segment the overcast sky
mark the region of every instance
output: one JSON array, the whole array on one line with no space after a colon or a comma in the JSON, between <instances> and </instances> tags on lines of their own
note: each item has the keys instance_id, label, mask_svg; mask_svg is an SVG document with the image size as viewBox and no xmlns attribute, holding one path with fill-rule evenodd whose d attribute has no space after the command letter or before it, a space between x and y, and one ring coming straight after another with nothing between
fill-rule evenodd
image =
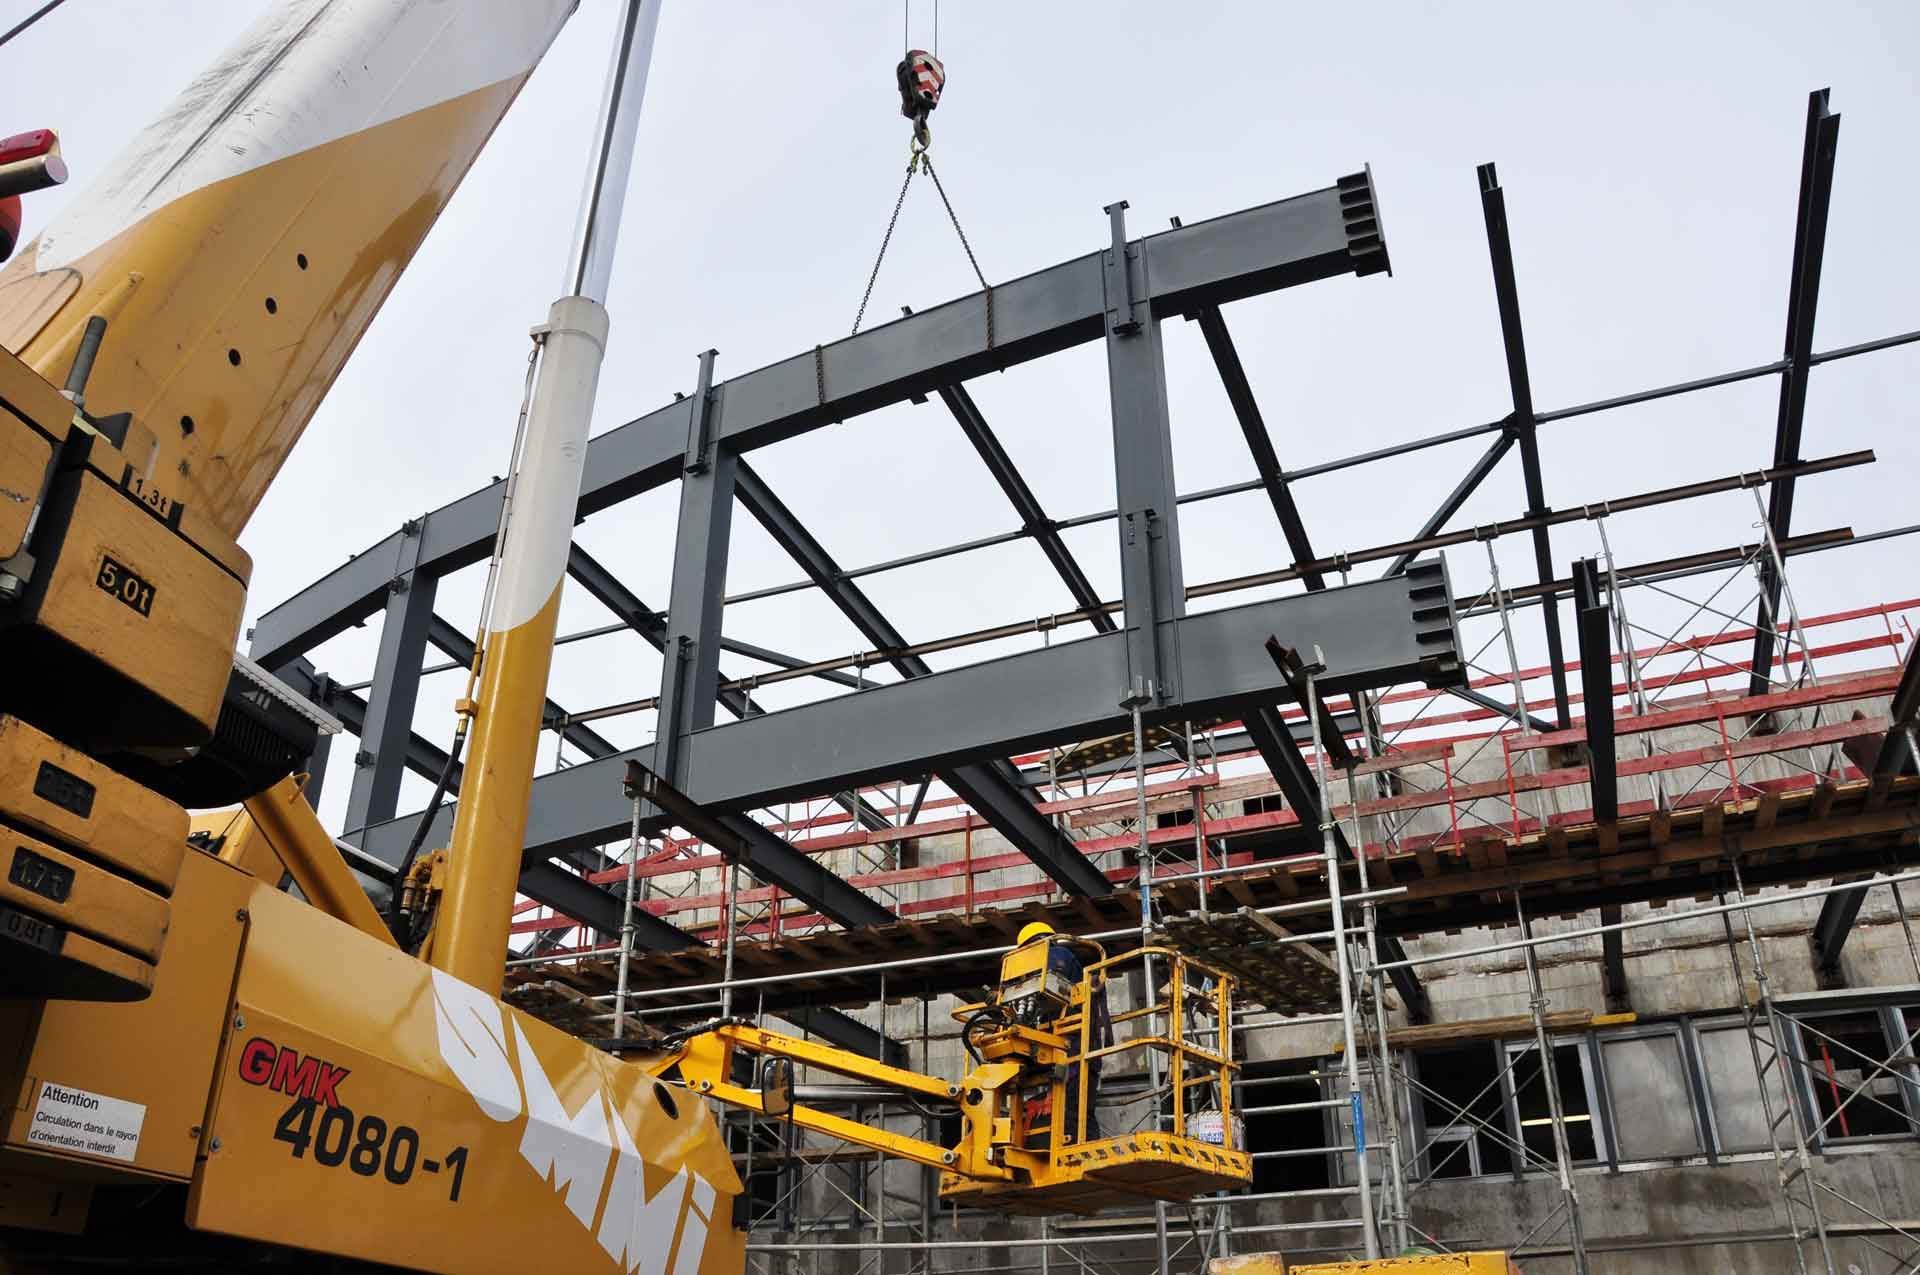
<instances>
[{"instance_id":1,"label":"overcast sky","mask_svg":"<svg viewBox=\"0 0 1920 1275\"><path fill-rule=\"evenodd\" d=\"M1807 92L1830 84L1842 122L1816 350L1920 327L1914 148L1920 133L1920 9L1908 4L1302 6L1252 3L946 3L938 37L950 84L934 122L935 156L989 279L1008 279L1103 245L1103 204L1126 197L1136 235L1312 190L1372 164L1395 275L1335 279L1234 305L1226 312L1284 466L1304 465L1502 416L1510 405L1473 169L1493 159L1505 187L1536 401L1543 410L1779 358ZM891 84L903 26L896 0L785 5L666 0L609 307L614 325L595 431L641 416L692 385L697 352L717 346L721 379L845 335L901 176L907 130ZM585 0L387 303L243 537L256 562L250 620L397 526L504 472L532 325L559 290L616 3ZM4 130L58 127L77 190L264 6L257 0L74 0L0 53ZM1011 527L1014 515L938 402L875 413L753 455L770 484L847 566ZM1549 503L1567 506L1767 465L1779 386L1769 379L1541 428ZM1807 408L1806 455L1875 447L1878 465L1801 484L1794 530L1876 530L1915 521L1912 403L1920 346L1819 368ZM1054 517L1111 507L1112 464L1103 356L1097 343L971 384L983 411ZM1037 548L1021 544L869 581L873 597L914 640L1069 608ZM1481 449L1469 442L1295 489L1316 549L1328 553L1409 536ZM1179 486L1186 491L1251 477L1251 464L1196 328L1166 325ZM881 319L976 289L933 191L916 182L871 309ZM1181 511L1188 583L1270 568L1288 560L1269 508L1258 494ZM578 536L655 607L665 606L675 498L670 487L591 520ZM1752 540L1755 508L1743 494L1612 520L1621 564ZM1801 558L1792 585L1809 614L1918 593L1906 541ZM562 648L552 697L579 708L654 693L660 666L650 647L627 635ZM804 595L729 609L728 634L816 658L865 646L827 603ZM794 568L749 517L735 525L730 590L794 579ZM1462 514L1462 524L1518 515L1524 504L1516 455ZM1114 532L1104 524L1068 536L1102 593L1119 592ZM376 624L324 646L315 659L342 680L369 676ZM444 740L457 683L444 675L424 684L417 728ZM470 625L480 589L477 570L442 585L441 613ZM339 826L352 748L337 751L322 813ZM1555 535L1556 567L1600 547L1585 524ZM1483 551L1449 553L1456 587L1486 582ZM1508 582L1531 578L1531 548L1517 538L1500 545ZM569 595L564 629L609 619L589 598ZM602 727L621 745L651 737L647 714ZM56 212L67 191L28 200L29 234ZM914 43L933 43L932 5L914 5ZM1634 618L1655 626L1676 604L1651 596ZM1523 659L1541 649L1532 617L1519 634ZM35 5L4 0L7 25Z\"/></svg>"}]
</instances>

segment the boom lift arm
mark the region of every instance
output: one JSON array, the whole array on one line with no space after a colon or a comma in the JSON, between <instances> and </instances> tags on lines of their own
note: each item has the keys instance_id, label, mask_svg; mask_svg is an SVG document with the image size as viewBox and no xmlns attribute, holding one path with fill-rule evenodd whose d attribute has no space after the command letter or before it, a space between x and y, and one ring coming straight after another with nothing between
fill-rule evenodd
<instances>
[{"instance_id":1,"label":"boom lift arm","mask_svg":"<svg viewBox=\"0 0 1920 1275\"><path fill-rule=\"evenodd\" d=\"M986 1003L956 1010L974 1067L957 1082L928 1076L826 1045L756 1028L740 1020L720 1020L670 1036L668 1062L695 1093L827 1136L941 1170L942 1198L1014 1212L1091 1212L1148 1198L1186 1202L1204 1193L1242 1188L1251 1180L1252 1164L1231 1111L1233 1059L1216 1041L1232 1039L1232 979L1170 948L1145 947L1118 957L1035 924L1003 959L999 983ZM915 1104L960 1116L961 1134L951 1147L862 1123L793 1101L795 1064L894 1091ZM1128 1051L1159 1052L1169 1080L1163 1117L1158 1093L1142 1129L1103 1138L1094 1117L1100 1073L1107 1062ZM1164 980L1149 1003L1118 1016L1128 1039L1114 1044L1105 1029L1106 985L1115 972L1137 964ZM1093 960L1082 960L1075 947L1091 948Z\"/></svg>"}]
</instances>

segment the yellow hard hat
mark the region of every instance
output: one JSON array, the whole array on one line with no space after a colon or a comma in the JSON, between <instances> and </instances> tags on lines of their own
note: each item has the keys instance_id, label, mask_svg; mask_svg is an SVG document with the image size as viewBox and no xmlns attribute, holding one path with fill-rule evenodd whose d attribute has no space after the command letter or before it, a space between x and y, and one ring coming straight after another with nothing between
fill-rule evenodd
<instances>
[{"instance_id":1,"label":"yellow hard hat","mask_svg":"<svg viewBox=\"0 0 1920 1275\"><path fill-rule=\"evenodd\" d=\"M1025 926L1018 932L1017 945L1023 946L1038 938L1055 934L1056 932L1052 926L1044 922L1034 921Z\"/></svg>"}]
</instances>

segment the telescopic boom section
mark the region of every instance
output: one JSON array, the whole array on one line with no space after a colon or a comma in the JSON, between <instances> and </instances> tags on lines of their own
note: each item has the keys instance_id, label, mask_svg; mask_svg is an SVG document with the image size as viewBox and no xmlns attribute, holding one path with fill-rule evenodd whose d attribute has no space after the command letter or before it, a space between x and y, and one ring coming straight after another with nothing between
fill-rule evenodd
<instances>
[{"instance_id":1,"label":"telescopic boom section","mask_svg":"<svg viewBox=\"0 0 1920 1275\"><path fill-rule=\"evenodd\" d=\"M511 495L496 551L496 575L482 642L471 751L452 836L449 873L443 890L432 950L433 964L465 982L498 993L501 983L559 609L598 379L608 332L605 298L658 17L659 0L625 0L574 248L565 280L570 293L554 303L547 323L535 333L543 345L522 442L508 489Z\"/></svg>"}]
</instances>

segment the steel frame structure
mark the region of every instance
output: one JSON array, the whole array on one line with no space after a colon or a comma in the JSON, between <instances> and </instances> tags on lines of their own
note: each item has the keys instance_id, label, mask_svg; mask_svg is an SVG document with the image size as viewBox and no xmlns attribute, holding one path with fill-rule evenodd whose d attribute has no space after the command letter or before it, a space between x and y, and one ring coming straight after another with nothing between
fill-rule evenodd
<instances>
[{"instance_id":1,"label":"steel frame structure","mask_svg":"<svg viewBox=\"0 0 1920 1275\"><path fill-rule=\"evenodd\" d=\"M1325 278L1388 269L1369 173L1318 192L1131 240L1122 202L1107 207L1110 247L723 382L711 351L701 357L696 393L592 440L580 517L677 480L680 503L669 608L657 612L577 546L568 573L620 621L561 641L632 631L663 652L665 669L657 697L572 712L549 703L546 725L585 759L536 780L522 892L629 948L686 949L708 941L633 905L640 832L619 862L600 853L627 834L631 812L619 780L635 762L653 779L644 832L680 825L726 858L721 1004L781 980L734 977L730 956L749 914L736 882L740 865L771 887L774 932L782 890L844 927L891 922L891 902L828 871L750 811L804 798L834 798L853 826L907 838L936 780L1068 894L1105 894L1114 878L1035 797L1061 795L1052 764L1061 745L1132 730L1134 749L1089 773L1134 778L1140 882L1158 880L1147 775L1164 766L1194 772L1195 720L1239 717L1241 733L1202 730L1205 745L1260 757L1304 826L1322 826L1333 927L1299 937L1334 952L1345 1001L1346 1073L1327 1077L1327 1108L1361 1104L1392 1136L1347 1156L1393 1162L1328 1195L1359 1196L1357 1217L1239 1231L1357 1229L1375 1249L1416 1233L1400 1121L1417 1083L1386 1043L1389 988L1416 1013L1424 992L1399 936L1420 933L1368 879L1358 776L1369 772L1377 804L1403 791L1403 772L1354 770L1348 779L1350 830L1328 817L1342 737L1372 759L1394 746L1371 692L1418 679L1515 725L1499 738L1509 764L1538 768L1548 748L1581 747L1594 821L1612 824L1630 776L1643 775L1656 816L1688 800L1649 738L1601 711L1573 721L1574 698L1645 715L1667 686L1648 689L1635 636L1673 640L1628 619L1625 591L1717 570L1757 576L1748 695L1771 704L1793 659L1806 681L1815 656L1785 578L1792 557L1920 529L1793 531L1796 480L1873 460L1870 452L1808 461L1801 448L1811 369L1919 340L1917 331L1818 353L1812 340L1839 122L1823 89L1809 98L1783 357L1769 363L1552 410L1534 404L1503 188L1492 163L1477 172L1512 405L1499 419L1316 465L1286 469L1222 312L1235 300ZM397 809L401 773L440 774L445 752L410 729L428 647L462 664L471 644L433 611L437 580L484 558L499 516L497 483L409 523L264 616L250 635L252 655L360 734L346 831L371 861L395 861L419 819ZM750 465L747 452L895 403L939 399L1009 502L1015 530L853 568L836 561ZM1782 382L1770 468L1566 511L1549 504L1538 447L1541 426L1775 374ZM965 386L972 377L1097 339L1105 345L1113 411L1115 507L1065 519L1048 515ZM1024 539L1040 548L1075 609L1021 623L911 643L860 588L863 577ZM1489 443L1414 536L1394 544L1318 554L1292 494L1298 482L1480 437ZM1604 555L1555 570L1552 528L1611 515L1721 491L1764 488L1760 541L1627 567ZM1178 315L1198 323L1257 477L1196 493L1174 491L1160 324ZM1293 561L1250 576L1188 584L1179 547L1180 506L1257 490L1266 497ZM802 590L822 592L871 646L846 658L810 660L725 638L725 605ZM1630 1005L1622 935L1653 920L1622 920L1623 892L1536 898L1536 912L1596 907L1601 924L1571 935L1534 936L1521 889L1494 903L1520 931L1527 965L1537 1065L1551 1050L1534 949L1582 935L1599 937L1608 1004ZM1056 1234L993 1243L1068 1258L1082 1274L1148 1261L1227 1252L1239 1197L1116 1240L1158 1239L1157 1259L1107 1255ZM1801 1150L1777 1143L1791 1242L1802 1270L1829 1255L1820 1201L1841 1199L1803 1158L1816 1122L1796 1107ZM883 1170L877 1198L862 1184L840 1192L874 1229L865 1254L907 1253L930 1269L939 1229L926 1194L892 1217ZM794 560L800 579L727 597L722 594L732 515L744 507ZM1920 762L1920 661L1908 659L1870 774L1884 787ZM343 686L306 658L325 639L378 615L383 619L371 682ZM1557 1179L1562 1205L1534 1229L1558 1224L1576 1270L1588 1262L1561 1107L1548 1066L1556 1155L1535 1166ZM1123 596L1100 599L1060 532L1111 520L1119 540ZM1523 512L1494 526L1449 531L1461 507L1517 450ZM1026 631L1051 635L1078 624L1090 635L1010 657L936 673L924 656ZM1833 981L1866 884L1795 893L1823 900L1813 944ZM845 1046L900 1056L900 1043L838 1011L788 1005L777 1012ZM1485 541L1493 587L1456 600L1430 551ZM1537 607L1551 698L1530 703L1511 635L1525 609ZM769 714L751 699L754 686L801 677L856 693ZM1492 670L1458 645L1457 617L1498 616L1509 668ZM592 729L593 721L648 709L658 713L659 743L622 752ZM1298 580L1305 594L1190 616L1187 600ZM1503 587L1491 547L1501 534L1527 538L1537 579ZM853 1245L814 1243L817 1220L753 1248L756 1263ZM1269 633L1327 662L1304 682L1261 650ZM1550 821L1553 789L1544 783L1512 797L1513 823ZM1755 894L1730 858L1725 918L1784 900ZM1771 725L1763 711L1727 746L1728 791L1744 791L1733 748ZM860 792L882 782L919 787L889 813ZM1762 973L1759 999L1743 1011L1756 1042L1774 1011ZM722 654L768 664L774 672L728 680ZM1194 858L1206 907L1208 840L1196 817ZM1147 728L1186 724L1185 746L1150 744ZM1756 1049L1756 1068L1805 1069L1805 1060ZM614 1023L648 995L627 989L623 959ZM1566 654L1561 602L1571 602L1577 663ZM864 670L881 663L902 680L871 685ZM1343 865L1357 871L1358 892L1342 906ZM1384 563L1380 578L1350 584L1354 567ZM910 967L893 972L895 998L915 984ZM1352 714L1324 712L1328 695L1347 695ZM1047 765L1009 760L1025 749L1046 749ZM1389 843L1405 824L1370 814ZM1749 921L1750 969L1765 970ZM816 761L821 738L837 741L831 762ZM1247 1024L1268 1031L1310 1019ZM877 969L882 1008L890 968Z\"/></svg>"}]
</instances>

